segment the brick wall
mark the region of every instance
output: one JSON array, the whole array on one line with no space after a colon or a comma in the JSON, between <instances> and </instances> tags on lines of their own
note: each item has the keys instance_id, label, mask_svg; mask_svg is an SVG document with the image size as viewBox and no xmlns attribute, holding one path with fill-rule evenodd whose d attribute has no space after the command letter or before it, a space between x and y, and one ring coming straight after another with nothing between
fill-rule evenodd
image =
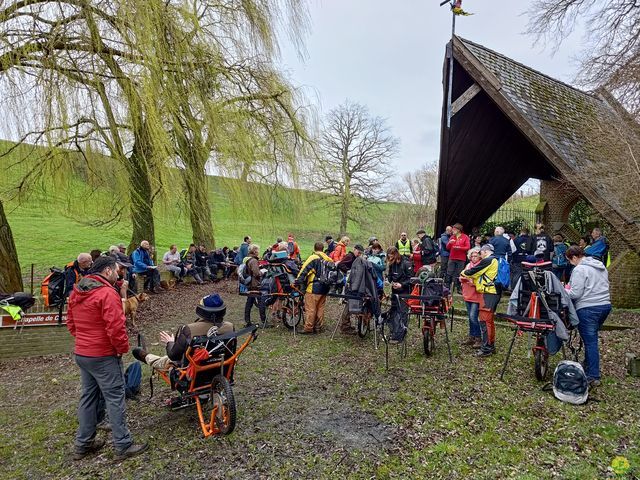
<instances>
[{"instance_id":1,"label":"brick wall","mask_svg":"<svg viewBox=\"0 0 640 480\"><path fill-rule=\"evenodd\" d=\"M636 308L640 307L640 256L631 250L626 251L614 257L609 268L609 276L611 288L611 295L612 303L615 307L624 308Z\"/></svg>"}]
</instances>

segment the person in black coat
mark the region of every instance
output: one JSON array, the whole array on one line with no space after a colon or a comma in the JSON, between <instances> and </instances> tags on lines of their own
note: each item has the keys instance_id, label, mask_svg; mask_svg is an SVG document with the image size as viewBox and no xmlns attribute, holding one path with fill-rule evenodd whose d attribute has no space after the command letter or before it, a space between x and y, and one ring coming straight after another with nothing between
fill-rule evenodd
<instances>
[{"instance_id":1,"label":"person in black coat","mask_svg":"<svg viewBox=\"0 0 640 480\"><path fill-rule=\"evenodd\" d=\"M403 257L395 247L390 247L387 252L387 257L388 269L387 278L391 286L392 297L391 298L391 308L388 313L388 317L392 331L390 343L398 343L403 340L407 330L408 316L408 307L405 301L396 295L410 295L411 287L412 268L409 261Z\"/></svg>"}]
</instances>

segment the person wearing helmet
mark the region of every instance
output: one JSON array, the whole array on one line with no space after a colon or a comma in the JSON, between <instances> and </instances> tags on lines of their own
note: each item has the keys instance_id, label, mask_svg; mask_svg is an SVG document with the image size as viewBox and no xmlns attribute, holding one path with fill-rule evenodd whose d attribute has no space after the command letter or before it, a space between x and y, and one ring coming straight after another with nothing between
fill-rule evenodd
<instances>
[{"instance_id":1,"label":"person wearing helmet","mask_svg":"<svg viewBox=\"0 0 640 480\"><path fill-rule=\"evenodd\" d=\"M184 356L193 338L199 336L211 336L228 334L235 330L233 324L224 320L226 309L224 302L219 295L214 293L201 299L196 308L197 319L192 323L180 326L174 336L165 331L160 332L160 342L166 345L166 355L160 356L149 353L142 347L133 348L132 354L138 360L149 365L156 370L167 371L174 365L186 366Z\"/></svg>"}]
</instances>

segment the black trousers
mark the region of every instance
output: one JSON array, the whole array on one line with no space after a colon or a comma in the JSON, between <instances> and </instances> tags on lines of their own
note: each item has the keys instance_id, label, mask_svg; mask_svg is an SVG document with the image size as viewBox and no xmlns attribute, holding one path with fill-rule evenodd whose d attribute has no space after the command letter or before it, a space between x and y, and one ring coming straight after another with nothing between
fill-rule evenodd
<instances>
[{"instance_id":1,"label":"black trousers","mask_svg":"<svg viewBox=\"0 0 640 480\"><path fill-rule=\"evenodd\" d=\"M251 324L251 311L254 304L258 307L259 312L260 316L260 320L263 325L266 321L266 307L263 295L256 294L247 296L247 300L245 306L244 318L246 326Z\"/></svg>"}]
</instances>

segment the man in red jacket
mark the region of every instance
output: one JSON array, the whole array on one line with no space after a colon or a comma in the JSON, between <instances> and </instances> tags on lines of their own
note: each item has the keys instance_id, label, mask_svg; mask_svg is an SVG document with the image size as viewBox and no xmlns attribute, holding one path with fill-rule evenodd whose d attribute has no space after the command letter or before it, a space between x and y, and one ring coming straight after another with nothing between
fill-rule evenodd
<instances>
[{"instance_id":1,"label":"man in red jacket","mask_svg":"<svg viewBox=\"0 0 640 480\"><path fill-rule=\"evenodd\" d=\"M121 356L129 350L129 342L125 327L125 317L121 298L114 286L118 276L118 270L114 256L97 257L88 274L74 287L69 300L67 327L75 339L75 359L80 369L82 385L82 391L78 409L79 428L76 436L73 460L79 460L103 447L106 442L96 437L96 428L101 412L101 396L103 397L112 430L113 440L117 460L122 460L140 453L148 448L147 444L135 444L127 426L125 414L125 387Z\"/></svg>"},{"instance_id":2,"label":"man in red jacket","mask_svg":"<svg viewBox=\"0 0 640 480\"><path fill-rule=\"evenodd\" d=\"M446 248L450 253L447 268L447 274L445 280L446 283L449 287L453 281L454 282L459 293L461 292L461 288L459 278L460 274L464 269L467 259L467 252L470 248L470 240L468 236L463 233L463 226L459 223L455 223L452 228L452 234Z\"/></svg>"}]
</instances>

